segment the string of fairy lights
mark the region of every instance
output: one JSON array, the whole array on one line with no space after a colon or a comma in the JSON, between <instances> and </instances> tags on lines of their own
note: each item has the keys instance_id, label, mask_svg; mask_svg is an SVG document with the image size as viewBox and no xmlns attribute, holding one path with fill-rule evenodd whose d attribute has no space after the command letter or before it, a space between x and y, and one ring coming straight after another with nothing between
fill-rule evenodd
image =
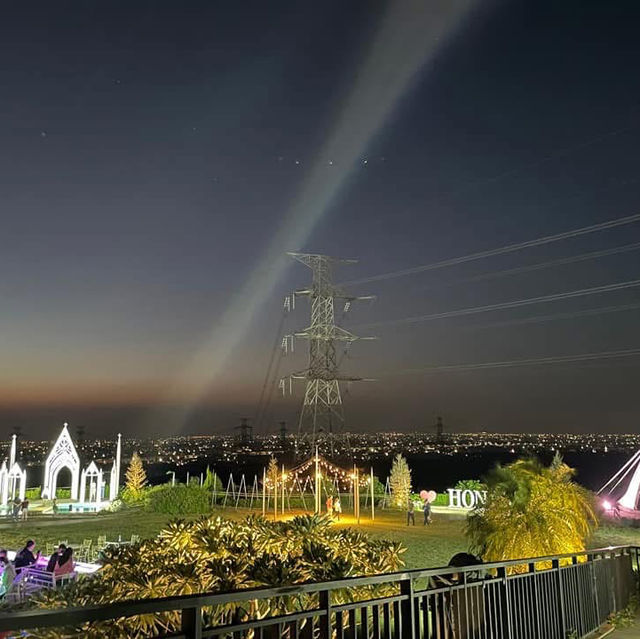
<instances>
[{"instance_id":1,"label":"string of fairy lights","mask_svg":"<svg viewBox=\"0 0 640 639\"><path fill-rule=\"evenodd\" d=\"M317 460L318 470L320 477L337 484L342 488L346 489L351 487L358 476L359 486L365 486L369 484L371 480L369 475L359 470L357 473L353 470L350 471L340 467L319 456ZM316 457L314 456L291 470L278 473L277 483L282 485L282 482L294 486L314 482L316 470ZM265 476L267 487L273 488L274 478L267 475Z\"/></svg>"}]
</instances>

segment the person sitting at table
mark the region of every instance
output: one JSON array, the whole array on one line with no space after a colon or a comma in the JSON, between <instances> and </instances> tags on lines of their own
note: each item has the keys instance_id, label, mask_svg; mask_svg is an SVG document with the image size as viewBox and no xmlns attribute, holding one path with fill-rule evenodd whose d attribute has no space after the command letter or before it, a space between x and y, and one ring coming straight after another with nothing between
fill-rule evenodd
<instances>
[{"instance_id":1,"label":"person sitting at table","mask_svg":"<svg viewBox=\"0 0 640 639\"><path fill-rule=\"evenodd\" d=\"M16 569L20 569L35 564L40 555L40 551L34 556L33 551L35 548L35 542L32 540L28 540L24 548L17 553L14 563Z\"/></svg>"},{"instance_id":2,"label":"person sitting at table","mask_svg":"<svg viewBox=\"0 0 640 639\"><path fill-rule=\"evenodd\" d=\"M54 577L58 577L72 573L75 569L75 563L73 559L73 549L70 547L66 547L60 555L54 569Z\"/></svg>"},{"instance_id":3,"label":"person sitting at table","mask_svg":"<svg viewBox=\"0 0 640 639\"><path fill-rule=\"evenodd\" d=\"M61 555L67 548L65 544L60 544L56 550L52 554L48 562L46 570L49 572L54 572L56 566L58 562L58 560Z\"/></svg>"}]
</instances>

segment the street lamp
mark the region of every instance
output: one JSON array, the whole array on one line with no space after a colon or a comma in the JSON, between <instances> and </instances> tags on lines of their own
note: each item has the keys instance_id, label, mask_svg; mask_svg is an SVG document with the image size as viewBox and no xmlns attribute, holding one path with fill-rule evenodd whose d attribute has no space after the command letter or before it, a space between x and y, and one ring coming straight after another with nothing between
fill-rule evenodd
<instances>
[{"instance_id":1,"label":"street lamp","mask_svg":"<svg viewBox=\"0 0 640 639\"><path fill-rule=\"evenodd\" d=\"M167 471L166 475L172 475L172 483L171 481L172 486L175 486L175 471Z\"/></svg>"}]
</instances>

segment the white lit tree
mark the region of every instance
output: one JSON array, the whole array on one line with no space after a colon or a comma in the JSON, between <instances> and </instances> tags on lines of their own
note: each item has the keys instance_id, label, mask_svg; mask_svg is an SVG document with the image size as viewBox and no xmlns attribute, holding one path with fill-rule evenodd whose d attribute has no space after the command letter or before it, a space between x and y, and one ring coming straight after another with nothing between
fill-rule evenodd
<instances>
[{"instance_id":1,"label":"white lit tree","mask_svg":"<svg viewBox=\"0 0 640 639\"><path fill-rule=\"evenodd\" d=\"M269 485L272 490L276 491L280 478L280 470L277 461L275 457L271 457L269 463L266 474L267 480Z\"/></svg>"},{"instance_id":2,"label":"white lit tree","mask_svg":"<svg viewBox=\"0 0 640 639\"><path fill-rule=\"evenodd\" d=\"M405 507L408 501L411 489L411 471L406 459L400 454L397 454L393 461L389 481L394 505L401 507Z\"/></svg>"},{"instance_id":3,"label":"white lit tree","mask_svg":"<svg viewBox=\"0 0 640 639\"><path fill-rule=\"evenodd\" d=\"M126 491L130 497L134 500L140 499L143 491L147 483L146 473L141 459L137 452L135 452L132 457L130 464L126 472Z\"/></svg>"}]
</instances>

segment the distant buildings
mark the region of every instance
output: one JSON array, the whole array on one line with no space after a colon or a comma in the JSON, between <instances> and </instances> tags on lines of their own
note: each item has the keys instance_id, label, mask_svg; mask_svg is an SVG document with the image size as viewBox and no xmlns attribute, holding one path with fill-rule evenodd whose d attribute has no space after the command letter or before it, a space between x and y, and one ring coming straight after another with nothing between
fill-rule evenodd
<instances>
[{"instance_id":1,"label":"distant buildings","mask_svg":"<svg viewBox=\"0 0 640 639\"><path fill-rule=\"evenodd\" d=\"M434 432L394 432L355 434L349 435L349 444L337 452L356 461L372 461L389 458L399 452L408 455L436 454L447 455L492 451L519 454L539 454L547 452L586 452L599 453L636 451L640 446L640 434L566 434L490 433L486 432L464 433L446 433L434 428ZM181 436L139 440L127 438L126 449L139 451L146 464L163 463L175 469L200 460L216 460L227 462L245 461L253 457L275 456L279 458L291 449L291 437L278 433L270 436L253 436L250 441L234 435L215 435ZM81 458L95 460L98 466L114 464L116 456L115 442L111 440L87 440L82 445ZM23 442L21 464L23 468L43 464L51 447L50 442ZM129 457L125 449L123 458Z\"/></svg>"}]
</instances>

